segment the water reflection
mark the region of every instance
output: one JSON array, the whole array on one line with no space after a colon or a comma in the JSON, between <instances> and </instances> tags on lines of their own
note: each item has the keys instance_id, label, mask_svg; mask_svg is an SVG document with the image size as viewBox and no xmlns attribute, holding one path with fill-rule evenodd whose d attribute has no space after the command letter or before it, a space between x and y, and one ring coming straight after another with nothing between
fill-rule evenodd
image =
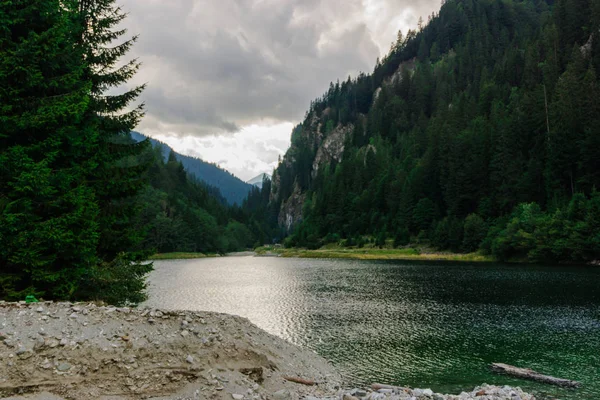
<instances>
[{"instance_id":1,"label":"water reflection","mask_svg":"<svg viewBox=\"0 0 600 400\"><path fill-rule=\"evenodd\" d=\"M385 382L432 388L439 391L454 392L482 383L514 384L564 398L597 398L600 393L599 371L600 337L600 269L573 267L547 267L420 263L369 262L346 260L314 260L242 257L157 262L151 280L149 305L165 308L207 310L242 315L264 329L302 346L312 348L339 366L353 383ZM487 368L490 362L503 362L538 369L546 373L581 380L586 386L575 393L492 375Z\"/></svg>"}]
</instances>

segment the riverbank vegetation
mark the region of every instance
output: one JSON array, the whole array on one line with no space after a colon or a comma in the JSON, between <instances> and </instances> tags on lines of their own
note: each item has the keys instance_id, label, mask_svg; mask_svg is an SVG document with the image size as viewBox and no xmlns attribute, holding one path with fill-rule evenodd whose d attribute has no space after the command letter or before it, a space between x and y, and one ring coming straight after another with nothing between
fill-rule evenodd
<instances>
[{"instance_id":1,"label":"riverbank vegetation","mask_svg":"<svg viewBox=\"0 0 600 400\"><path fill-rule=\"evenodd\" d=\"M322 248L313 250L298 248L288 248L272 246L262 246L254 250L258 256L270 256L331 259L334 258L368 260L401 260L446 261L481 262L491 262L495 261L494 257L477 252L471 253L457 253L436 251L435 249L427 248L417 248L411 247L398 249L390 248L376 248L372 247L356 248L345 248L338 246L326 246Z\"/></svg>"},{"instance_id":2,"label":"riverbank vegetation","mask_svg":"<svg viewBox=\"0 0 600 400\"><path fill-rule=\"evenodd\" d=\"M206 254L202 253L184 252L173 252L169 253L159 253L152 255L147 258L150 260L164 260L185 259L192 259L212 257L219 256L216 254Z\"/></svg>"},{"instance_id":3,"label":"riverbank vegetation","mask_svg":"<svg viewBox=\"0 0 600 400\"><path fill-rule=\"evenodd\" d=\"M600 145L600 89L597 72L600 66L600 3L574 0L542 1L483 0L471 1L448 1L417 30L399 34L388 55L378 62L372 74L332 84L327 92L312 103L303 123L294 128L291 147L275 172L271 200L280 212L279 224L291 224L291 236L285 240L286 247L315 249L341 241L360 244L364 236L374 237L379 244L393 238L394 247L426 245L444 251L468 253L479 251L503 261L517 259L525 261L581 263L600 259L600 167L596 153Z\"/></svg>"}]
</instances>

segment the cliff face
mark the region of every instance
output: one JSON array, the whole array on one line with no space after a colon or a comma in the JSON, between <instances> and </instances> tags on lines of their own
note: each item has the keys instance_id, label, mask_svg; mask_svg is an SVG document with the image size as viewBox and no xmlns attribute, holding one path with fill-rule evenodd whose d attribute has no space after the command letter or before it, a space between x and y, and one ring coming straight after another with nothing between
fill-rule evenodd
<instances>
[{"instance_id":1,"label":"cliff face","mask_svg":"<svg viewBox=\"0 0 600 400\"><path fill-rule=\"evenodd\" d=\"M303 219L303 208L308 188L300 182L300 175L308 168L311 181L315 179L320 171L328 164L342 162L346 143L351 137L357 126L363 137L367 134L367 115L359 113L355 118L355 122L338 122L334 125L332 121L338 119L334 116L335 111L328 107L321 111L311 110L302 125L297 127L292 134L292 143L275 172L273 176L270 201L280 204L279 208L278 223L289 232ZM400 64L396 70L382 81L381 85L372 92L372 99L369 104L376 103L383 86L391 86L400 82L406 72L411 75L416 67L414 58ZM364 157L370 151L376 152L376 148L371 143L364 146ZM288 174L284 182L281 174Z\"/></svg>"},{"instance_id":2,"label":"cliff face","mask_svg":"<svg viewBox=\"0 0 600 400\"><path fill-rule=\"evenodd\" d=\"M296 128L292 135L292 144L273 175L270 202L280 203L278 219L279 225L290 232L296 224L302 220L302 209L306 199L307 181L301 179L300 175L310 176L311 180L316 177L319 169L332 162L342 162L345 143L354 130L354 124L339 124L333 128L326 128L326 121L330 117L331 109L324 109L320 115L313 112L308 115L303 125ZM287 181L284 182L283 174L287 174Z\"/></svg>"},{"instance_id":3,"label":"cliff face","mask_svg":"<svg viewBox=\"0 0 600 400\"><path fill-rule=\"evenodd\" d=\"M317 151L316 156L312 165L312 170L311 174L313 178L315 178L320 167L333 161L341 162L344 150L344 145L348 137L352 132L354 128L354 124L349 124L344 126L340 124L323 140Z\"/></svg>"},{"instance_id":4,"label":"cliff face","mask_svg":"<svg viewBox=\"0 0 600 400\"><path fill-rule=\"evenodd\" d=\"M306 199L306 193L302 193L301 189L297 183L295 183L293 192L288 198L283 200L279 211L278 220L279 226L284 227L289 233L296 224L302 220L302 211L305 199Z\"/></svg>"}]
</instances>

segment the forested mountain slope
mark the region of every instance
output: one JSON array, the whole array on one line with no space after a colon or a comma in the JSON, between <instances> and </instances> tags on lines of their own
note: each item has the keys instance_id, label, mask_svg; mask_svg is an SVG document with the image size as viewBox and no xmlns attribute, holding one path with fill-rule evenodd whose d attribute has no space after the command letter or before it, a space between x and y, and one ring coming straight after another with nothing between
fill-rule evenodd
<instances>
[{"instance_id":1,"label":"forested mountain slope","mask_svg":"<svg viewBox=\"0 0 600 400\"><path fill-rule=\"evenodd\" d=\"M449 0L419 30L400 35L388 55L376 65L374 72L331 85L326 93L312 103L303 123L294 128L291 147L274 174L270 198L271 208L278 210L278 223L292 233L287 244L314 247L344 238L350 243L367 234L382 243L391 236L397 246L417 242L455 251L471 251L481 248L503 259L582 261L600 258L600 196L595 191L600 185L600 96L597 73L600 62L600 0Z\"/></svg>"},{"instance_id":2,"label":"forested mountain slope","mask_svg":"<svg viewBox=\"0 0 600 400\"><path fill-rule=\"evenodd\" d=\"M236 204L241 205L244 200L248 195L253 186L236 177L229 172L220 168L215 165L194 157L183 155L175 152L176 159L182 163L184 168L189 174L211 186L217 188L229 204ZM161 145L164 159L166 162L173 149L167 145L155 139L148 138L154 147ZM139 142L144 140L149 137L137 132L131 132L132 138Z\"/></svg>"}]
</instances>

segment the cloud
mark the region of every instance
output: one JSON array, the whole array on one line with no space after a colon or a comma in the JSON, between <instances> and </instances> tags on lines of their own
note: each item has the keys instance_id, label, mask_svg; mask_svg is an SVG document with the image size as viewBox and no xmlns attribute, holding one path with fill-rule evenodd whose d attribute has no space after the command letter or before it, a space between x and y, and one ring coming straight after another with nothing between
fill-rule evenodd
<instances>
[{"instance_id":1,"label":"cloud","mask_svg":"<svg viewBox=\"0 0 600 400\"><path fill-rule=\"evenodd\" d=\"M192 136L181 137L157 134L156 138L170 145L182 153L200 158L206 161L215 163L228 170L237 176L246 181L264 172L271 173L276 166L279 155L283 154L289 146L290 140L290 133L293 127L292 123L284 123L267 126L261 125L250 125L235 133L230 135L196 137Z\"/></svg>"},{"instance_id":2,"label":"cloud","mask_svg":"<svg viewBox=\"0 0 600 400\"><path fill-rule=\"evenodd\" d=\"M131 55L140 59L144 64L132 84L149 83L141 98L146 103L147 115L137 130L153 135L172 135L202 138L219 136L232 137L244 127L255 124L271 125L288 121L299 122L312 100L328 89L329 82L372 70L376 57L386 52L398 29L414 27L419 16L425 17L439 6L439 0L414 1L400 0L120 0L123 8L129 14L125 24L131 34L140 34L140 38Z\"/></svg>"}]
</instances>

